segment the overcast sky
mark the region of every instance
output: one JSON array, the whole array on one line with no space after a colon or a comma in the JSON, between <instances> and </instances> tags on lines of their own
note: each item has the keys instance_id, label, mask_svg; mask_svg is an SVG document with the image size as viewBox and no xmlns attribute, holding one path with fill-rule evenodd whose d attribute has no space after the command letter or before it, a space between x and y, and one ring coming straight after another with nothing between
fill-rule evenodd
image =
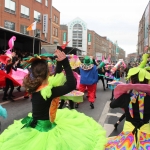
<instances>
[{"instance_id":1,"label":"overcast sky","mask_svg":"<svg viewBox=\"0 0 150 150\"><path fill-rule=\"evenodd\" d=\"M125 50L127 54L134 52L136 52L137 43L138 37L138 26L149 0L53 0L53 6L60 11L60 24L67 24L78 16L80 18L87 23L87 26L89 30L93 30L97 33L102 36L107 36L107 38L114 42L117 40L119 46Z\"/></svg>"}]
</instances>

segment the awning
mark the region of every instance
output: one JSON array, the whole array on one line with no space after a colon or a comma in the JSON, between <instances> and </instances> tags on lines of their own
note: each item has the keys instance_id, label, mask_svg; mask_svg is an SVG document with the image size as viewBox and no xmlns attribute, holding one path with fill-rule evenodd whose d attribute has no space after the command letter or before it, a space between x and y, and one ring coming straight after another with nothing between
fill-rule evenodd
<instances>
[{"instance_id":1,"label":"awning","mask_svg":"<svg viewBox=\"0 0 150 150\"><path fill-rule=\"evenodd\" d=\"M28 35L15 31L5 28L0 26L0 38L4 38L4 33L6 33L7 34L6 39L8 40L13 36L17 36L18 37L17 40L19 42L23 42L24 40L24 39L28 41L31 40L33 40L34 37L36 41L37 40L45 43L50 44L50 43L41 39L37 37L35 37Z\"/></svg>"},{"instance_id":2,"label":"awning","mask_svg":"<svg viewBox=\"0 0 150 150\"><path fill-rule=\"evenodd\" d=\"M19 49L21 51L26 51L32 53L33 53L33 39L35 39L34 49L34 53L40 53L41 47L41 42L43 42L49 44L51 44L43 40L41 40L41 39L37 37L33 37L29 35L21 34L23 33L18 32L8 29L5 28L0 26L0 46L1 46L5 47L3 48L4 50L8 49L8 44L7 44L9 39L13 36L16 36L16 41L14 43L14 47L15 49Z\"/></svg>"}]
</instances>

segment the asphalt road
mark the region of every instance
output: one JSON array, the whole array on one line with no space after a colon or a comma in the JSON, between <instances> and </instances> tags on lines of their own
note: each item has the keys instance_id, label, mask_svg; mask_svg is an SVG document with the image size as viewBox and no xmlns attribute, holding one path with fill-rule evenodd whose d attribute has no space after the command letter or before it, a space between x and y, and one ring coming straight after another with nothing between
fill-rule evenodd
<instances>
[{"instance_id":1,"label":"asphalt road","mask_svg":"<svg viewBox=\"0 0 150 150\"><path fill-rule=\"evenodd\" d=\"M122 129L122 125L119 125L118 127L118 131L117 129L115 133L113 130L114 130L114 125L113 127L114 122L118 120L118 116L121 115L122 114L121 110L115 109L112 111L109 107L110 100L111 94L111 90L108 89L107 88L105 92L102 87L102 83L100 80L97 87L96 97L97 97L94 104L95 108L93 109L91 109L90 104L87 99L86 96L86 92L84 98L84 102L79 105L79 108L75 109L78 111L87 115L91 117L98 122L105 128L107 132L107 136L119 134ZM1 132L5 129L16 120L20 119L24 117L30 112L32 111L31 102L29 97L29 99L25 99L23 98L24 90L22 87L22 92L19 92L16 90L15 89L13 95L15 95L15 102L11 102L9 101L3 102L2 100L3 92L4 91L0 90L0 105L7 109L8 115L7 119L2 119L4 118L0 117L1 127ZM114 116L115 117L117 118L114 119ZM119 115L118 114L119 111Z\"/></svg>"}]
</instances>

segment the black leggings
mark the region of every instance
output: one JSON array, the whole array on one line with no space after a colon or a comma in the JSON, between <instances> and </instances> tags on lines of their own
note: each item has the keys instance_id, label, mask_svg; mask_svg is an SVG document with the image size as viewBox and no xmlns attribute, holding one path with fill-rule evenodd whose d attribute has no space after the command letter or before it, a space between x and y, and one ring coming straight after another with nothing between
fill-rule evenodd
<instances>
[{"instance_id":1,"label":"black leggings","mask_svg":"<svg viewBox=\"0 0 150 150\"><path fill-rule=\"evenodd\" d=\"M10 97L11 96L14 89L14 86L13 81L8 78L6 78L5 81L6 85L4 93L4 98L6 98L9 87L11 88L8 95Z\"/></svg>"},{"instance_id":2,"label":"black leggings","mask_svg":"<svg viewBox=\"0 0 150 150\"><path fill-rule=\"evenodd\" d=\"M74 102L71 100L69 100L69 103L70 109L74 109ZM65 100L61 100L61 102L59 108L59 109L63 109L62 108L65 102Z\"/></svg>"}]
</instances>

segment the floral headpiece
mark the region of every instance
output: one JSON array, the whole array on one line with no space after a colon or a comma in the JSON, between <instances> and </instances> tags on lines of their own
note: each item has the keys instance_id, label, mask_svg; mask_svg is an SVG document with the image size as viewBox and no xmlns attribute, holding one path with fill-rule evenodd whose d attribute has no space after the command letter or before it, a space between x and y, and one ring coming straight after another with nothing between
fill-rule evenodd
<instances>
[{"instance_id":1,"label":"floral headpiece","mask_svg":"<svg viewBox=\"0 0 150 150\"><path fill-rule=\"evenodd\" d=\"M24 62L20 65L25 69L28 68L34 61L39 59L43 60L48 61L47 58L47 56L42 55L44 56L42 56L35 54L33 57L31 56L28 57L23 59Z\"/></svg>"},{"instance_id":2,"label":"floral headpiece","mask_svg":"<svg viewBox=\"0 0 150 150\"><path fill-rule=\"evenodd\" d=\"M136 75L134 74L138 74L138 77L140 82L144 81L145 78L149 80L150 80L150 73L145 69L144 68L147 62L147 60L149 56L149 54L144 54L142 57L143 60L138 67L131 68L128 73L128 75L126 79L129 80L131 76Z\"/></svg>"}]
</instances>

